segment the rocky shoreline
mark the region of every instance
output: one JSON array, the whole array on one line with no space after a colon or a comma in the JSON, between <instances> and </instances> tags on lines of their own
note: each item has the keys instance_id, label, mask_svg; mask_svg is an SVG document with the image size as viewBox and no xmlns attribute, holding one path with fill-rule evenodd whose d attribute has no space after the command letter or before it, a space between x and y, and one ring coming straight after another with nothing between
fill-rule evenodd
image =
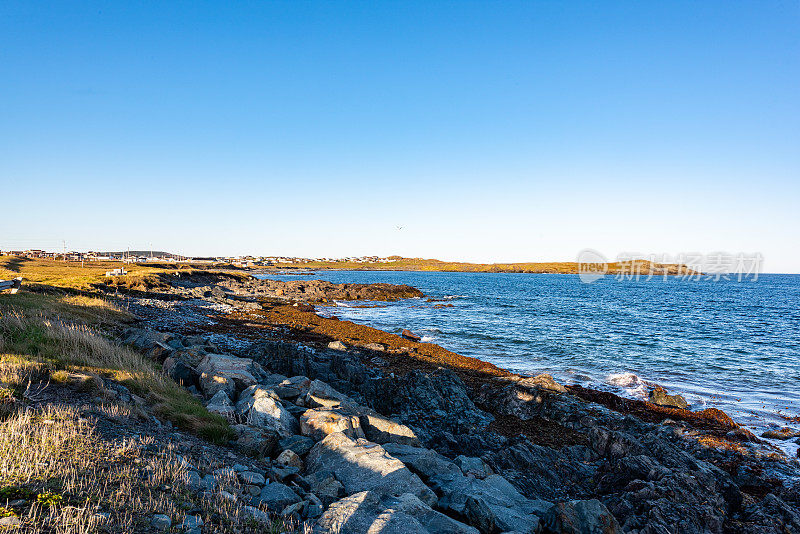
<instances>
[{"instance_id":1,"label":"rocky shoreline","mask_svg":"<svg viewBox=\"0 0 800 534\"><path fill-rule=\"evenodd\" d=\"M406 286L260 281L246 277L209 274L166 278L157 293L129 294L129 306L143 321L120 335L125 342L163 363L164 370L205 402L209 410L228 418L237 434L230 445L260 461L263 482L239 497L255 509L266 509L309 525L316 532L374 532L535 532L667 533L672 532L800 532L800 466L715 409L693 412L682 408L620 398L609 393L558 384L550 376L523 377L429 344L314 314L312 304L334 299L403 298L422 296Z\"/></svg>"}]
</instances>

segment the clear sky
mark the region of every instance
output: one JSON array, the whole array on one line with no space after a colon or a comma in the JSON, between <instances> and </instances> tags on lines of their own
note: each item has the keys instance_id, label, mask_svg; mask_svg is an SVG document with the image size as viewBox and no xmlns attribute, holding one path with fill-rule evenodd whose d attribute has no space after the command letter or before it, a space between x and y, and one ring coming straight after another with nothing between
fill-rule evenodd
<instances>
[{"instance_id":1,"label":"clear sky","mask_svg":"<svg viewBox=\"0 0 800 534\"><path fill-rule=\"evenodd\" d=\"M39 2L3 0L0 11L0 248L60 248L63 239L69 249L162 249L186 254L399 255L480 261L570 261L588 246L606 253L762 252L767 272L800 272L800 2L506 2L502 1L346 2Z\"/></svg>"}]
</instances>

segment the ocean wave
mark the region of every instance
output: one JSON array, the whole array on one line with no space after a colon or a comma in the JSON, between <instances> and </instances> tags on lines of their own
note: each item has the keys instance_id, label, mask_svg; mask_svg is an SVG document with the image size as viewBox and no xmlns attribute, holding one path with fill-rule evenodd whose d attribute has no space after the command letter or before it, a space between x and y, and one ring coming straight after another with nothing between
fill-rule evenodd
<instances>
[{"instance_id":1,"label":"ocean wave","mask_svg":"<svg viewBox=\"0 0 800 534\"><path fill-rule=\"evenodd\" d=\"M428 336L424 335L423 337L422 335L420 342L424 343L428 343L433 341L435 338L431 336Z\"/></svg>"},{"instance_id":2,"label":"ocean wave","mask_svg":"<svg viewBox=\"0 0 800 534\"><path fill-rule=\"evenodd\" d=\"M334 304L338 307L344 307L349 308L353 306L351 306L345 303L340 301L334 300Z\"/></svg>"},{"instance_id":3,"label":"ocean wave","mask_svg":"<svg viewBox=\"0 0 800 534\"><path fill-rule=\"evenodd\" d=\"M460 298L467 298L467 296L465 295L447 295L443 297L443 299L448 300Z\"/></svg>"},{"instance_id":4,"label":"ocean wave","mask_svg":"<svg viewBox=\"0 0 800 534\"><path fill-rule=\"evenodd\" d=\"M606 377L606 383L623 388L629 395L640 398L647 398L649 388L647 383L636 374L630 372L620 373L611 374Z\"/></svg>"}]
</instances>

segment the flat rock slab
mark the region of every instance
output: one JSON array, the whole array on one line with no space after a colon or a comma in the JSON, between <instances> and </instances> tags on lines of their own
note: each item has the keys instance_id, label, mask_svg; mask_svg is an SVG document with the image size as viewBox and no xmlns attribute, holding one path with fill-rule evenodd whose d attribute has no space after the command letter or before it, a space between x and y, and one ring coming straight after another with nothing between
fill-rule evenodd
<instances>
[{"instance_id":1,"label":"flat rock slab","mask_svg":"<svg viewBox=\"0 0 800 534\"><path fill-rule=\"evenodd\" d=\"M363 491L350 496L333 503L317 522L313 530L315 534L479 534L477 529L470 527L432 509L412 494L407 493L396 496L381 495L371 491Z\"/></svg>"},{"instance_id":2,"label":"flat rock slab","mask_svg":"<svg viewBox=\"0 0 800 534\"><path fill-rule=\"evenodd\" d=\"M401 461L387 453L380 445L361 439L354 440L341 433L329 434L310 451L306 460L306 472L312 472L323 469L333 471L337 479L344 487L347 494L352 494L364 491L374 491L379 494L398 495L405 493L411 493L428 505L435 505L437 498L433 491L425 485L419 477L408 469Z\"/></svg>"}]
</instances>

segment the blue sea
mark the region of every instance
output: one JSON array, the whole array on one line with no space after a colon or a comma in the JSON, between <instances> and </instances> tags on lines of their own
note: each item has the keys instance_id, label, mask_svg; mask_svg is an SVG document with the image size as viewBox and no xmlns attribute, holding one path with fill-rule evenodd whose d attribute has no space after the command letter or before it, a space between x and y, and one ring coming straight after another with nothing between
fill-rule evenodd
<instances>
[{"instance_id":1,"label":"blue sea","mask_svg":"<svg viewBox=\"0 0 800 534\"><path fill-rule=\"evenodd\" d=\"M657 279L620 280L610 275L587 285L576 275L410 272L320 271L307 275L264 275L260 277L287 280L321 279L336 282L409 284L422 290L427 297L391 303L374 303L376 307L358 307L353 302L338 302L336 306L318 308L319 312L396 333L406 328L454 352L474 357L522 374L550 373L562 383L588 386L642 399L655 383L684 396L694 409L718 407L758 434L769 428L800 426L787 418L800 416L800 275L761 275L754 281ZM798 443L773 441L792 456L797 452ZM436 304L450 304L454 306L436 309Z\"/></svg>"}]
</instances>

